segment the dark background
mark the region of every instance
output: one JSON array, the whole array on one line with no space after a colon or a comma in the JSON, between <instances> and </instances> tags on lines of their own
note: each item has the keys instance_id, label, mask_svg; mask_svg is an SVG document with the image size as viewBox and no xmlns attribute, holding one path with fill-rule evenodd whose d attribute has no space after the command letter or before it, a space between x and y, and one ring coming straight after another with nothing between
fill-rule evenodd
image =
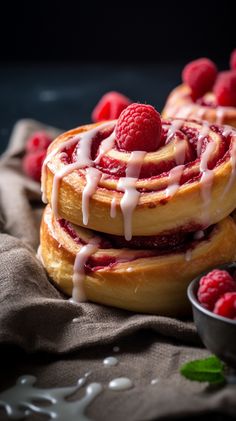
<instances>
[{"instance_id":1,"label":"dark background","mask_svg":"<svg viewBox=\"0 0 236 421\"><path fill-rule=\"evenodd\" d=\"M10 1L1 7L0 46L0 151L6 146L10 131L15 121L20 118L30 117L66 129L89 121L92 109L103 93L109 90L117 90L123 92L135 101L150 102L160 111L170 90L180 82L182 68L186 62L205 55L215 61L220 69L227 68L230 53L236 46L236 24L233 2L187 1L166 2L150 1L135 2L79 1L50 2L22 1L16 2Z\"/></svg>"}]
</instances>

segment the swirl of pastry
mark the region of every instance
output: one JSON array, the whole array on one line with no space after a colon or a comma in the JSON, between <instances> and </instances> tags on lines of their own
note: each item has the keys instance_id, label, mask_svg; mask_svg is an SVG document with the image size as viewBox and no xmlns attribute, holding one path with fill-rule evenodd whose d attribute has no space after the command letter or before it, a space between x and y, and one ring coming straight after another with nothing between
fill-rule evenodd
<instances>
[{"instance_id":1,"label":"swirl of pastry","mask_svg":"<svg viewBox=\"0 0 236 421\"><path fill-rule=\"evenodd\" d=\"M219 124L228 125L236 128L236 107L230 106L223 106L217 105L215 95L212 91L205 94L200 98L195 101L192 99L191 90L189 86L183 84L178 86L172 91L168 97L164 108L162 114L164 118L181 118L206 120L210 123L214 123Z\"/></svg>"},{"instance_id":2,"label":"swirl of pastry","mask_svg":"<svg viewBox=\"0 0 236 421\"><path fill-rule=\"evenodd\" d=\"M43 164L42 177L43 199L49 202L56 217L61 217L73 223L96 231L124 237L129 242L133 236L150 236L162 234L166 235L179 231L194 231L205 228L222 220L234 210L236 201L236 131L229 127L213 125L203 122L191 121L184 119L173 119L171 120L162 120L161 138L156 150L150 152L140 151L125 151L118 148L116 141L116 131L117 121L110 121L99 124L83 126L62 134L50 145L47 156Z\"/></svg>"},{"instance_id":3,"label":"swirl of pastry","mask_svg":"<svg viewBox=\"0 0 236 421\"><path fill-rule=\"evenodd\" d=\"M109 236L75 225L61 218L56 218L48 204L44 212L41 228L41 259L55 285L66 294L72 297L72 301L79 302L89 300L94 302L134 311L173 316L181 316L189 312L189 306L186 293L187 286L191 280L201 272L217 265L235 260L236 240L236 226L231 217L226 218L217 224L205 230L192 233L183 232L177 236L173 234L149 239L152 244L152 248L145 247L149 244L144 242L143 248L122 248L115 242L115 236Z\"/></svg>"}]
</instances>

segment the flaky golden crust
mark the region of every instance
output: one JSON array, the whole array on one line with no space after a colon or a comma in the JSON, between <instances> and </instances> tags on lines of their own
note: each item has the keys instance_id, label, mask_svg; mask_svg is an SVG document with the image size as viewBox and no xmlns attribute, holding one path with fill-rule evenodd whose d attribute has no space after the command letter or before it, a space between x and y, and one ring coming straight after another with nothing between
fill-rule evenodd
<instances>
[{"instance_id":1,"label":"flaky golden crust","mask_svg":"<svg viewBox=\"0 0 236 421\"><path fill-rule=\"evenodd\" d=\"M188 227L192 230L199 226L212 225L229 215L235 207L236 199L236 177L232 178L232 165L229 154L220 164L213 168L214 176L212 183L207 211L207 222L201 182L192 180L180 186L174 195L166 198L166 188L168 181L168 173L164 173L159 177L155 177L139 179L136 184L137 188L141 190L139 201L132 214L132 235L137 236L151 235L166 233ZM89 217L87 227L94 230L115 235L124 235L124 218L120 207L120 203L124 193L117 189L118 179L108 175L99 181L96 191L91 197L89 203ZM86 185L85 169L73 171L61 179L59 185L57 206L59 215L77 225L83 226L82 195ZM48 153L49 159L45 167L45 175L44 179L45 191L48 202L52 205L52 192L55 175L65 168L58 152L50 158L49 154L55 152L61 144L72 137L96 127L96 125L86 125L70 131L58 137L51 145ZM172 141L158 151L145 156L145 161L165 160L165 154L170 152L171 146L175 140L175 135ZM220 135L210 129L208 135L215 144L221 144ZM189 128L199 132L202 128L201 123L186 122ZM111 204L114 197L116 201L116 216L111 218ZM127 154L121 154L118 150L109 152L116 157L119 153L122 158L128 160ZM192 164L192 172L195 168L199 170L199 160ZM188 172L190 167L186 167L184 174ZM186 141L185 137L182 142Z\"/></svg>"},{"instance_id":2,"label":"flaky golden crust","mask_svg":"<svg viewBox=\"0 0 236 421\"><path fill-rule=\"evenodd\" d=\"M172 91L168 97L164 108L162 114L164 118L177 118L200 119L205 120L211 123L216 123L220 124L229 125L236 128L236 107L225 107L219 106L213 107L200 105L192 101L190 94L190 88L184 84L177 87ZM206 101L216 101L213 93L209 93L204 96Z\"/></svg>"},{"instance_id":3,"label":"flaky golden crust","mask_svg":"<svg viewBox=\"0 0 236 421\"><path fill-rule=\"evenodd\" d=\"M236 247L236 227L232 219L228 217L216 225L209 238L198 242L188 256L183 252L176 252L160 256L141 258L116 264L111 267L104 267L94 271L90 271L84 278L84 288L88 299L94 302L138 312L177 316L186 314L190 311L186 295L186 289L190 281L201 272L217 265L234 260ZM47 206L42 220L41 231L41 252L43 263L54 283L67 295L72 295L72 277L75 258L81 247L60 225L53 215L51 209ZM132 258L132 253L143 253L141 251L114 249L99 249L93 256L98 257L104 255L118 257L124 252ZM88 230L74 226L77 234L89 239L93 234Z\"/></svg>"}]
</instances>

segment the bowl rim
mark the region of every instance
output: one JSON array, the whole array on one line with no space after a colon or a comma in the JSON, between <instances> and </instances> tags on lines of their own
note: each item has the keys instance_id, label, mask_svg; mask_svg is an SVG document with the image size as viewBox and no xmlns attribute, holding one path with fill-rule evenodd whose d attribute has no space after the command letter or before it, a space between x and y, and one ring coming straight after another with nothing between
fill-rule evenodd
<instances>
[{"instance_id":1,"label":"bowl rim","mask_svg":"<svg viewBox=\"0 0 236 421\"><path fill-rule=\"evenodd\" d=\"M196 297L196 293L197 287L201 278L212 270L217 269L226 269L231 267L236 269L236 261L233 261L233 262L220 265L213 267L203 272L195 278L192 280L187 289L187 294L188 298L191 303L192 307L193 307L197 308L200 312L205 314L207 316L211 317L216 320L236 326L236 320L234 320L216 314L207 309L201 305Z\"/></svg>"}]
</instances>

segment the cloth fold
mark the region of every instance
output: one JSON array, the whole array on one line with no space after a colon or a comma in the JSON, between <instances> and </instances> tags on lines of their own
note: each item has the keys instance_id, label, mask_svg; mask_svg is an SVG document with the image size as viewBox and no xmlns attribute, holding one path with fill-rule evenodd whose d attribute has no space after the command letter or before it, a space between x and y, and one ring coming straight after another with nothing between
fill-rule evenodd
<instances>
[{"instance_id":1,"label":"cloth fold","mask_svg":"<svg viewBox=\"0 0 236 421\"><path fill-rule=\"evenodd\" d=\"M5 355L6 347L10 347L15 360L14 368L5 367L2 360L0 364L2 376L1 389L26 371L37 375L41 385L47 387L73 384L85 371L92 370L92 381L101 381L105 389L89 408L88 412L94 420L147 420L178 416L191 415L212 411L220 411L226 414L236 413L235 386L231 385L210 393L206 384L192 383L182 378L179 373L179 364L192 359L201 358L210 354L201 345L192 321L180 320L160 316L136 314L91 303L74 304L61 294L50 281L41 263L36 256L39 239L39 227L43 206L40 200L40 185L24 175L21 168L25 142L30 134L37 130L46 130L54 137L58 134L58 130L31 120L22 120L16 124L7 150L0 160L0 303L0 351ZM134 382L134 388L128 391L116 393L107 390L107 384L110 379L121 375L130 377ZM115 367L105 368L102 363L103 358L114 353L113 346L121 346L118 354L119 364ZM159 381L154 385L149 382L157 376Z\"/></svg>"}]
</instances>

